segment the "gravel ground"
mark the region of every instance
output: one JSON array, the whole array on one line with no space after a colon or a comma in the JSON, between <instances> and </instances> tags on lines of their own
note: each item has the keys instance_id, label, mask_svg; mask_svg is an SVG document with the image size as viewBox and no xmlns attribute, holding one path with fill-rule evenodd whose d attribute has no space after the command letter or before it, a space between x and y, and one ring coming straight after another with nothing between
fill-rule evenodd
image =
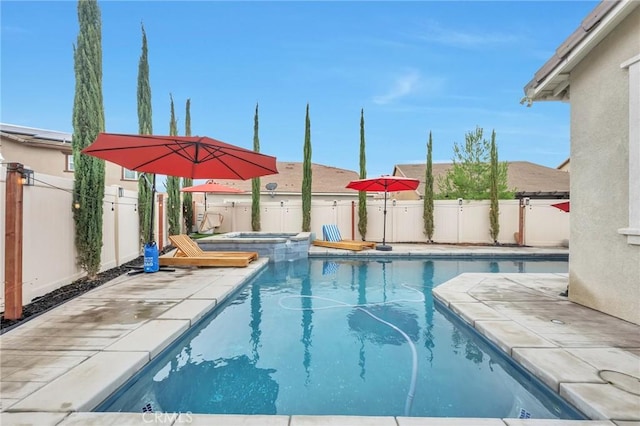
<instances>
[{"instance_id":1,"label":"gravel ground","mask_svg":"<svg viewBox=\"0 0 640 426\"><path fill-rule=\"evenodd\" d=\"M144 257L140 257L118 267L99 273L97 278L90 282L86 277L82 278L40 297L36 298L30 303L23 307L23 317L18 320L8 320L4 318L4 312L1 313L0 322L0 334L12 329L46 311L62 304L69 300L103 284L131 270L129 267L142 265Z\"/></svg>"}]
</instances>

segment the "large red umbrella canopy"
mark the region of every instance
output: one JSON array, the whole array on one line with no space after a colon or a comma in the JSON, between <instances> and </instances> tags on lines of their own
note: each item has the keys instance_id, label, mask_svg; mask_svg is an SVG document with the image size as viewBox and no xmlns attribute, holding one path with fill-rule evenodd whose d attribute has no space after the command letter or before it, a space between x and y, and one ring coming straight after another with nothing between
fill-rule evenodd
<instances>
[{"instance_id":1,"label":"large red umbrella canopy","mask_svg":"<svg viewBox=\"0 0 640 426\"><path fill-rule=\"evenodd\" d=\"M219 184L212 182L208 182L203 184L182 188L181 191L186 192L193 192L216 193L241 193L246 192L240 189L227 186Z\"/></svg>"},{"instance_id":2,"label":"large red umbrella canopy","mask_svg":"<svg viewBox=\"0 0 640 426\"><path fill-rule=\"evenodd\" d=\"M420 181L416 179L397 176L380 176L380 177L355 180L350 182L346 187L352 189L360 191L377 192L395 192L409 190L416 190L419 185Z\"/></svg>"},{"instance_id":3,"label":"large red umbrella canopy","mask_svg":"<svg viewBox=\"0 0 640 426\"><path fill-rule=\"evenodd\" d=\"M223 142L209 137L191 136L170 136L99 133L95 141L81 152L114 163L133 171L153 174L154 178L151 187L151 200L155 195L155 174L160 174L195 179L236 179L243 180L277 173L276 158ZM153 244L153 225L149 229L149 244ZM153 203L152 201L150 220L153 224Z\"/></svg>"},{"instance_id":4,"label":"large red umbrella canopy","mask_svg":"<svg viewBox=\"0 0 640 426\"><path fill-rule=\"evenodd\" d=\"M276 158L223 142L209 137L191 136L167 136L100 133L91 145L82 150L82 152L117 164L134 171L197 179L206 179L210 178L247 180L251 178L278 173L276 165Z\"/></svg>"}]
</instances>

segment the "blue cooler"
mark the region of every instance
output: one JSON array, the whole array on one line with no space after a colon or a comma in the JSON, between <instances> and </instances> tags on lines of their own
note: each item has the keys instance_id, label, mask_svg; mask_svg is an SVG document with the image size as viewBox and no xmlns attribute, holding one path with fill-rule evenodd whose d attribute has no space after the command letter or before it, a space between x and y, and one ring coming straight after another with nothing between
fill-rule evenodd
<instances>
[{"instance_id":1,"label":"blue cooler","mask_svg":"<svg viewBox=\"0 0 640 426\"><path fill-rule=\"evenodd\" d=\"M159 269L159 253L158 248L155 242L145 243L144 252L144 272L148 273L157 272Z\"/></svg>"}]
</instances>

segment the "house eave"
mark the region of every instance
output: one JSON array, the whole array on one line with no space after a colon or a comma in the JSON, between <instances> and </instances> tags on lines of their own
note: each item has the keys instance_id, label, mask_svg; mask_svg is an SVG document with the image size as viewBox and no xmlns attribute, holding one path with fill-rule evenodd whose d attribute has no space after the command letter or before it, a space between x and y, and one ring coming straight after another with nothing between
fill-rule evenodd
<instances>
[{"instance_id":1,"label":"house eave","mask_svg":"<svg viewBox=\"0 0 640 426\"><path fill-rule=\"evenodd\" d=\"M524 88L525 94L522 103L526 101L529 106L535 101L568 101L570 96L570 73L577 64L588 55L595 46L599 43L624 19L637 7L640 6L640 2L632 0L608 0L600 3L582 23L580 27L557 48L555 53L536 73L534 77Z\"/></svg>"},{"instance_id":2,"label":"house eave","mask_svg":"<svg viewBox=\"0 0 640 426\"><path fill-rule=\"evenodd\" d=\"M0 136L7 139L21 144L26 146L30 146L34 147L52 149L58 149L66 153L70 153L72 150L72 145L70 141L61 141L45 139L33 139L33 137L26 138L21 135L3 131L0 131Z\"/></svg>"},{"instance_id":3,"label":"house eave","mask_svg":"<svg viewBox=\"0 0 640 426\"><path fill-rule=\"evenodd\" d=\"M521 191L515 193L515 198L518 199L524 198L537 199L570 199L570 191Z\"/></svg>"}]
</instances>

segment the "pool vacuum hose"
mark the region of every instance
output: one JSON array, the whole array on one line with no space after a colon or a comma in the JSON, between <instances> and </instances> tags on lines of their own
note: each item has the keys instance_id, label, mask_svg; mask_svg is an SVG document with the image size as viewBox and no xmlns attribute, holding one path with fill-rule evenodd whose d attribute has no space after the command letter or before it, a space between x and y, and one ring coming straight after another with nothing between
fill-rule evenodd
<instances>
[{"instance_id":1,"label":"pool vacuum hose","mask_svg":"<svg viewBox=\"0 0 640 426\"><path fill-rule=\"evenodd\" d=\"M330 309L341 308L356 308L376 320L390 327L404 337L410 347L412 354L412 367L411 380L405 403L404 415L409 417L414 397L417 379L418 367L418 357L415 345L409 336L402 330L393 324L377 316L364 308L368 306L375 306L401 302L424 302L424 296L417 290L406 285L402 284L402 286L419 293L422 299L420 300L401 299L384 302L355 305L349 304L336 300L319 296L298 295L292 296L283 296L279 301L279 305L284 309L297 311ZM335 303L334 305L312 308L294 308L286 306L281 302L286 299L292 298L303 298L323 300Z\"/></svg>"}]
</instances>

